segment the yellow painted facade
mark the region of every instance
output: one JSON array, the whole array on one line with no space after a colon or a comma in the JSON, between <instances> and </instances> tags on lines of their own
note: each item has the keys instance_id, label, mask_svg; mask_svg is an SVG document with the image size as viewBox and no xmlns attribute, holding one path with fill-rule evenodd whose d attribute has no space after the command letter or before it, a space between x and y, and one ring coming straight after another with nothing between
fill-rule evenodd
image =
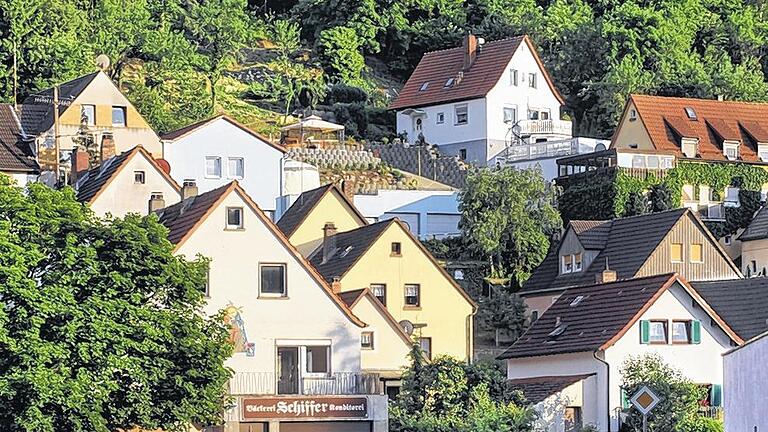
<instances>
[{"instance_id":1,"label":"yellow painted facade","mask_svg":"<svg viewBox=\"0 0 768 432\"><path fill-rule=\"evenodd\" d=\"M401 373L409 362L408 355L410 351L410 343L401 332L396 321L386 318L386 313L379 310L380 305L374 304L378 301L367 293L352 306L352 312L369 326L361 331L373 333L373 348L369 349L363 348L361 352L361 366L364 371L386 372L391 371L393 375Z\"/></svg>"},{"instance_id":2,"label":"yellow painted facade","mask_svg":"<svg viewBox=\"0 0 768 432\"><path fill-rule=\"evenodd\" d=\"M611 148L624 149L630 149L630 144L637 144L637 149L644 150L654 150L655 148L652 143L649 135L635 107L634 103L630 100L626 107L619 125L617 128L611 144ZM633 110L636 114L634 121L631 114Z\"/></svg>"},{"instance_id":3,"label":"yellow painted facade","mask_svg":"<svg viewBox=\"0 0 768 432\"><path fill-rule=\"evenodd\" d=\"M301 224L294 231L289 238L290 242L297 248L302 255L307 256L319 246L322 241L324 233L323 228L327 222L333 222L339 232L349 231L366 225L365 221L361 219L340 194L337 189L332 188L316 205Z\"/></svg>"}]
</instances>

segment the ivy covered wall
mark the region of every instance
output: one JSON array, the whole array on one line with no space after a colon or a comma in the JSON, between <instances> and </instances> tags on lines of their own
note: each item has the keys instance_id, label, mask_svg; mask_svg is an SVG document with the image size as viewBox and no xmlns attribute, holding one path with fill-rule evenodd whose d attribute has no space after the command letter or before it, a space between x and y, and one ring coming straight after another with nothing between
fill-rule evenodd
<instances>
[{"instance_id":1,"label":"ivy covered wall","mask_svg":"<svg viewBox=\"0 0 768 432\"><path fill-rule=\"evenodd\" d=\"M595 220L616 218L680 207L683 185L693 185L696 190L703 185L710 186L714 199L721 200L726 187L731 186L739 187L740 207L725 207L725 222L707 222L707 225L716 237L732 234L748 225L760 205L762 185L768 184L768 170L758 166L743 164L688 162L678 162L677 166L669 170L662 176L649 172L639 175L637 171L616 168L589 172L563 180L560 185L564 188L557 204L564 221L578 219Z\"/></svg>"}]
</instances>

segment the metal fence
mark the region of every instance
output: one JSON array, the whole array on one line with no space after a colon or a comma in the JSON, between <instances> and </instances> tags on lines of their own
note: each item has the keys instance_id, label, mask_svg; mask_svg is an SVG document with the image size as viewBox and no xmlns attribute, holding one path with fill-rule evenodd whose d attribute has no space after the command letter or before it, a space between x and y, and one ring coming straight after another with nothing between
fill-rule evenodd
<instances>
[{"instance_id":1,"label":"metal fence","mask_svg":"<svg viewBox=\"0 0 768 432\"><path fill-rule=\"evenodd\" d=\"M279 385L279 378L273 372L236 372L229 382L229 393L233 395L264 395L287 394L320 395L345 395L382 394L383 388L378 374L347 372L339 372L330 374L326 376L311 376L298 378L295 383L286 383L289 385ZM295 391L286 391L285 388L298 389Z\"/></svg>"}]
</instances>

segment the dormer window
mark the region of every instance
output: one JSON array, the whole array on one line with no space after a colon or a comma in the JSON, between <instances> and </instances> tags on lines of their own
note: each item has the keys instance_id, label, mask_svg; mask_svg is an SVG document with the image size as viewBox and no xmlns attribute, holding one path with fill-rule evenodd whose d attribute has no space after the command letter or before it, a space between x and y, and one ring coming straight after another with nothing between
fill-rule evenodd
<instances>
[{"instance_id":1,"label":"dormer window","mask_svg":"<svg viewBox=\"0 0 768 432\"><path fill-rule=\"evenodd\" d=\"M569 273L580 272L582 269L582 253L576 253L574 254L566 254L561 257L562 264L562 268L561 273L565 274Z\"/></svg>"},{"instance_id":2,"label":"dormer window","mask_svg":"<svg viewBox=\"0 0 768 432\"><path fill-rule=\"evenodd\" d=\"M723 152L728 160L737 160L739 156L739 143L732 141L725 141L723 144Z\"/></svg>"},{"instance_id":3,"label":"dormer window","mask_svg":"<svg viewBox=\"0 0 768 432\"><path fill-rule=\"evenodd\" d=\"M758 154L762 162L768 162L768 143L758 143L757 148L758 146Z\"/></svg>"},{"instance_id":4,"label":"dormer window","mask_svg":"<svg viewBox=\"0 0 768 432\"><path fill-rule=\"evenodd\" d=\"M682 138L681 143L681 148L683 153L685 157L690 158L695 158L698 153L698 140L693 138Z\"/></svg>"},{"instance_id":5,"label":"dormer window","mask_svg":"<svg viewBox=\"0 0 768 432\"><path fill-rule=\"evenodd\" d=\"M685 112L687 116L690 120L696 121L697 119L697 115L695 111L692 107L685 107Z\"/></svg>"},{"instance_id":6,"label":"dormer window","mask_svg":"<svg viewBox=\"0 0 768 432\"><path fill-rule=\"evenodd\" d=\"M420 92L422 91L426 91L428 89L429 83L430 82L424 82L421 86L419 90Z\"/></svg>"}]
</instances>

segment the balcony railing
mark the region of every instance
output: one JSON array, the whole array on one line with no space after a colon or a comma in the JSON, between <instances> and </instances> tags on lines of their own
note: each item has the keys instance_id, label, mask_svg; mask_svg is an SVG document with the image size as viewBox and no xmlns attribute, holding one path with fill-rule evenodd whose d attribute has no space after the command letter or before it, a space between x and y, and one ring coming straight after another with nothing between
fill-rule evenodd
<instances>
[{"instance_id":1,"label":"balcony railing","mask_svg":"<svg viewBox=\"0 0 768 432\"><path fill-rule=\"evenodd\" d=\"M564 135L570 137L572 133L572 122L567 120L559 120L549 119L547 120L521 120L517 122L521 135L548 134Z\"/></svg>"},{"instance_id":2,"label":"balcony railing","mask_svg":"<svg viewBox=\"0 0 768 432\"><path fill-rule=\"evenodd\" d=\"M562 157L578 153L577 143L570 140L544 142L538 143L517 145L513 145L509 147L498 156L508 162L512 162L535 159Z\"/></svg>"},{"instance_id":3,"label":"balcony railing","mask_svg":"<svg viewBox=\"0 0 768 432\"><path fill-rule=\"evenodd\" d=\"M347 372L339 372L324 376L299 377L292 381L282 378L278 378L274 372L236 372L229 382L229 394L234 395L265 395L288 394L311 395L348 395L381 394L384 390L378 374Z\"/></svg>"}]
</instances>

